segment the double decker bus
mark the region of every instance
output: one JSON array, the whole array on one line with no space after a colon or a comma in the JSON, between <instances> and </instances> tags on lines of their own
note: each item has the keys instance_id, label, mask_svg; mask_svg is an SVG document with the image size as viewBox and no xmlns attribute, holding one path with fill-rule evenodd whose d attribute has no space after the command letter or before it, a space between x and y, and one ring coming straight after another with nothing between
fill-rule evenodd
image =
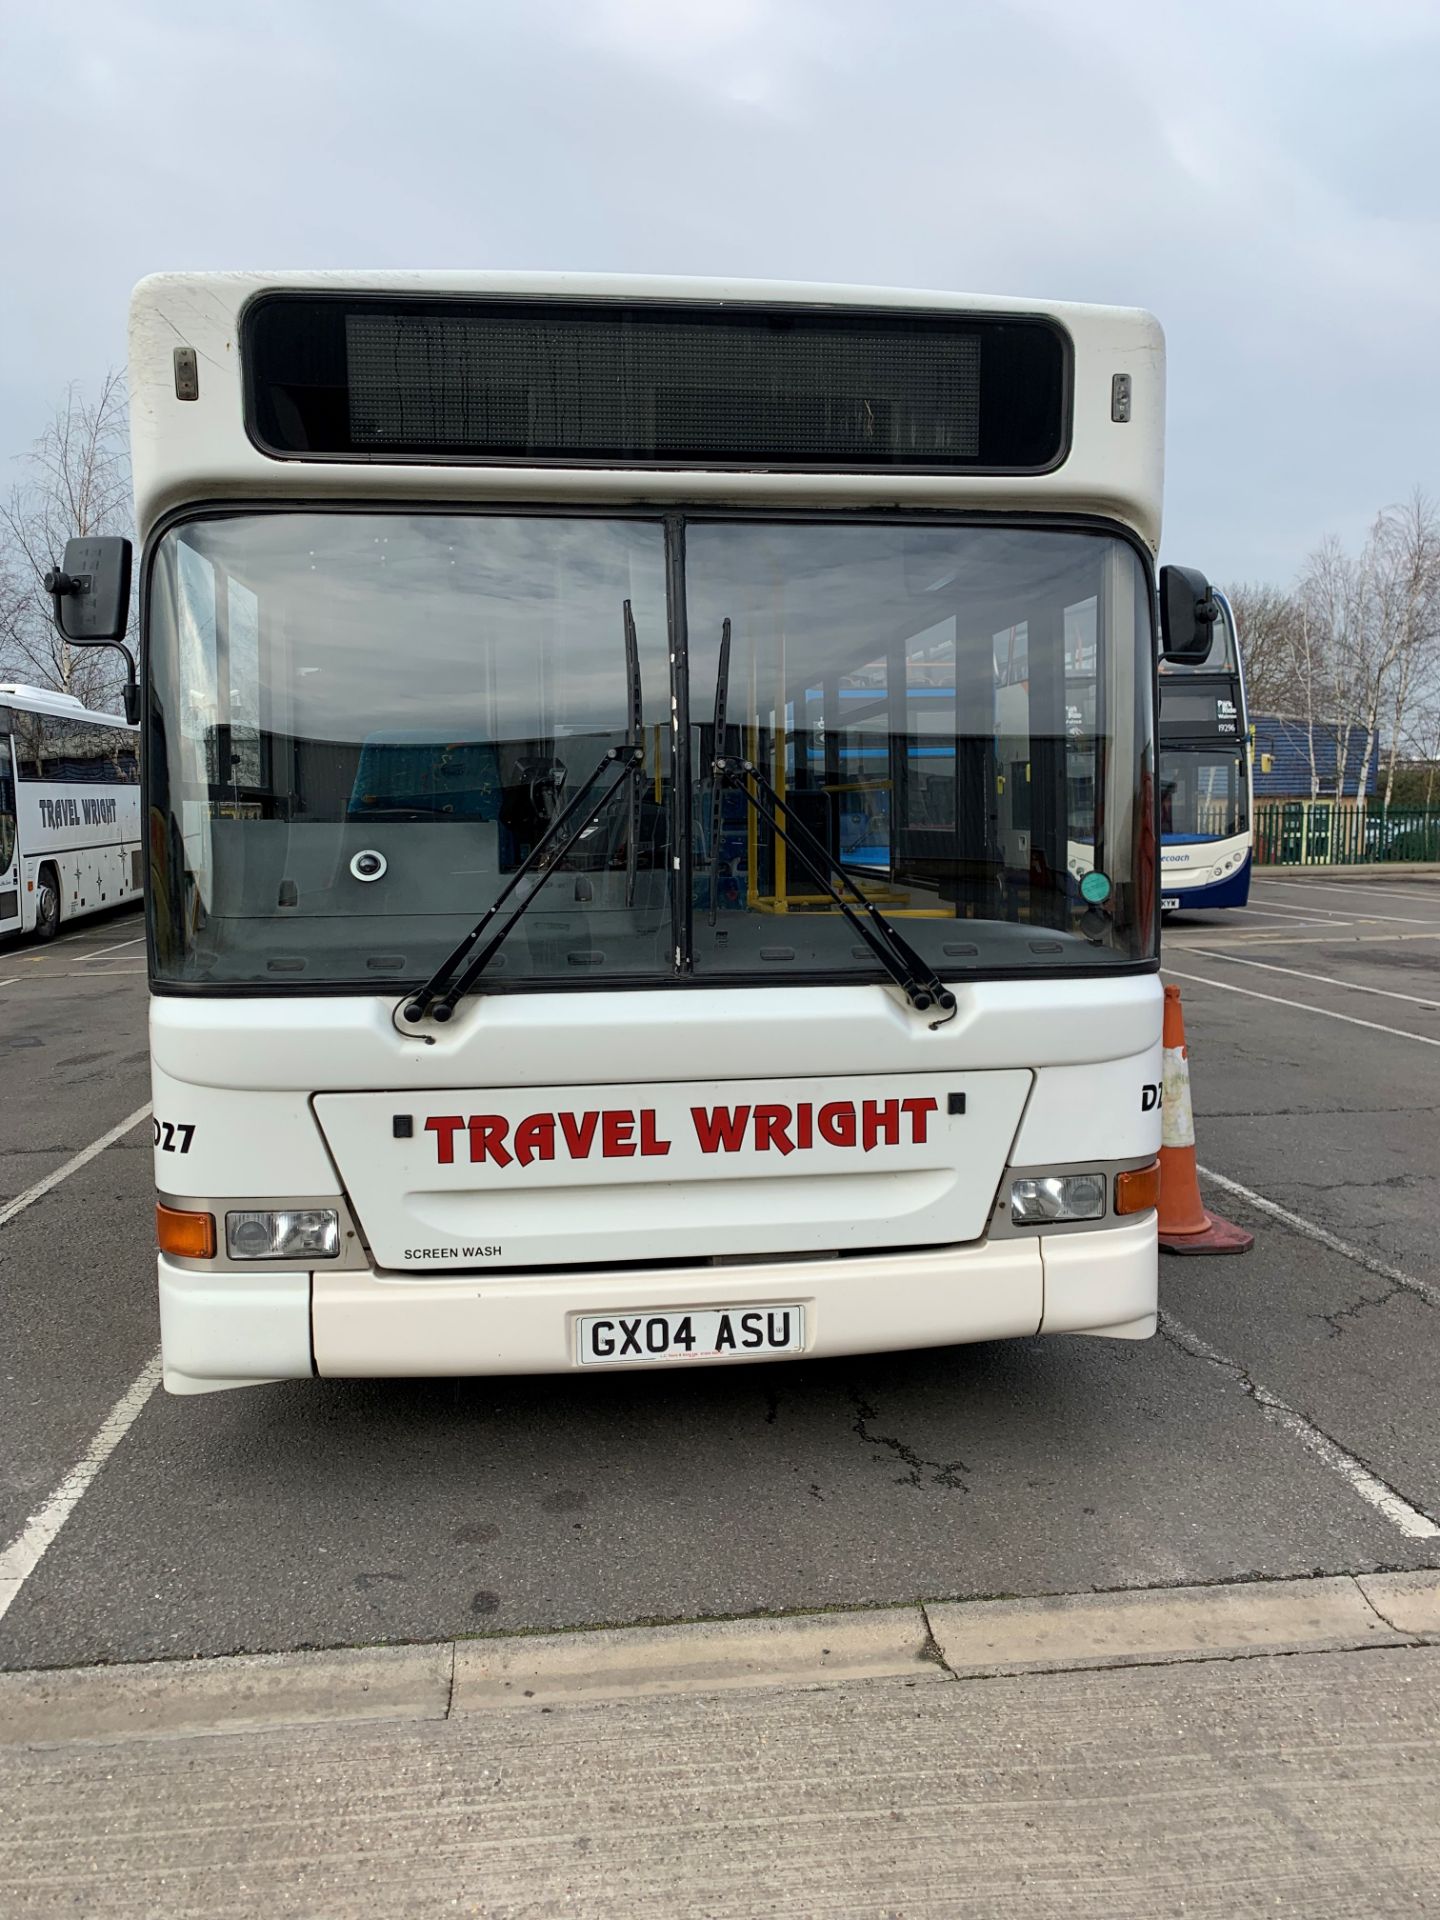
<instances>
[{"instance_id":1,"label":"double decker bus","mask_svg":"<svg viewBox=\"0 0 1440 1920\"><path fill-rule=\"evenodd\" d=\"M1173 652L1204 643L1197 576L1153 575L1162 507L1163 337L1140 311L841 288L576 276L165 274L136 289L129 349L144 645L152 1048L164 1382L178 1394L302 1377L557 1372L846 1354L1058 1331L1145 1338L1155 1327L1161 1010L1154 718L1157 619ZM1067 868L1077 836L1091 849L1083 884Z\"/></svg>"},{"instance_id":2,"label":"double decker bus","mask_svg":"<svg viewBox=\"0 0 1440 1920\"><path fill-rule=\"evenodd\" d=\"M1224 595L1216 590L1212 643L1200 662L1162 661L1159 710L1162 907L1165 912L1245 906L1248 900L1252 860L1253 796L1252 754L1239 640L1232 608Z\"/></svg>"},{"instance_id":3,"label":"double decker bus","mask_svg":"<svg viewBox=\"0 0 1440 1920\"><path fill-rule=\"evenodd\" d=\"M89 709L75 696L9 681L0 685L0 938L28 933L43 941L53 938L63 922L139 899L143 882L140 837L140 775L137 730L116 715Z\"/></svg>"}]
</instances>

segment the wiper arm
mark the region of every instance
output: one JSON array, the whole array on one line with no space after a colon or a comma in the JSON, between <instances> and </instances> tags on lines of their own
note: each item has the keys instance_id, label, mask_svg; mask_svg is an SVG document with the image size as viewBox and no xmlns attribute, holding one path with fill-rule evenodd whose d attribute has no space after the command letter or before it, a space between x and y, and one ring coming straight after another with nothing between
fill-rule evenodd
<instances>
[{"instance_id":1,"label":"wiper arm","mask_svg":"<svg viewBox=\"0 0 1440 1920\"><path fill-rule=\"evenodd\" d=\"M859 887L839 860L785 807L785 802L755 763L733 756L717 755L713 768L718 786L735 786L875 954L880 963L917 1012L938 1007L947 1017L933 1025L943 1025L956 1013L956 997ZM854 903L837 890L832 875L854 896ZM785 812L789 826L781 828L776 811Z\"/></svg>"},{"instance_id":2,"label":"wiper arm","mask_svg":"<svg viewBox=\"0 0 1440 1920\"><path fill-rule=\"evenodd\" d=\"M407 1022L417 1023L428 1015L442 1024L452 1017L454 1007L495 955L545 883L588 829L594 825L614 797L634 779L643 766L643 748L627 745L609 749L560 814L554 819L481 918L402 1011ZM539 869L536 885L517 903L505 924L478 950L479 944L520 884ZM620 773L598 800L586 805L604 773L618 766Z\"/></svg>"},{"instance_id":3,"label":"wiper arm","mask_svg":"<svg viewBox=\"0 0 1440 1920\"><path fill-rule=\"evenodd\" d=\"M725 737L732 628L729 616L722 623L714 704L713 733L709 925L716 925L723 792L726 786L735 787L839 909L918 1012L938 1007L949 1020L956 1010L955 996L858 886L840 860L785 809L784 801L755 763L725 753ZM855 897L859 910L832 884L835 877ZM780 827L776 811L786 812L787 828ZM750 783L769 801L766 807Z\"/></svg>"},{"instance_id":4,"label":"wiper arm","mask_svg":"<svg viewBox=\"0 0 1440 1920\"><path fill-rule=\"evenodd\" d=\"M451 1019L455 1006L494 957L546 881L624 787L632 789L627 859L627 905L633 905L639 820L639 775L643 770L642 698L636 629L630 600L623 602L628 701L627 739L623 746L611 748L548 827L479 920L402 1009L404 1020L415 1025L428 1015L439 1024ZM538 870L536 885L516 905L508 918L482 947L484 937L522 882ZM606 772L618 768L619 775L593 804L589 798Z\"/></svg>"},{"instance_id":5,"label":"wiper arm","mask_svg":"<svg viewBox=\"0 0 1440 1920\"><path fill-rule=\"evenodd\" d=\"M628 723L627 746L641 750L643 767L643 699L639 664L638 641L631 603L628 599L623 602L623 618L628 696ZM628 819L625 903L628 910L634 908L642 811L642 787L637 777L631 781Z\"/></svg>"},{"instance_id":6,"label":"wiper arm","mask_svg":"<svg viewBox=\"0 0 1440 1920\"><path fill-rule=\"evenodd\" d=\"M713 752L716 764L724 757L729 668L732 627L728 615L722 623L713 716ZM711 839L709 870L709 924L713 929L717 920L721 833L723 828L723 803L724 783L717 772L712 774Z\"/></svg>"}]
</instances>

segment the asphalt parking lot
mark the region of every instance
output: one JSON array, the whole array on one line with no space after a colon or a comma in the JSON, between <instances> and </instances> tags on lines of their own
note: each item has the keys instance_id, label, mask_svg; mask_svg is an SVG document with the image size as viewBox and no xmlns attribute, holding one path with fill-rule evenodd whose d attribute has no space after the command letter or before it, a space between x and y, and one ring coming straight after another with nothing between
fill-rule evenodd
<instances>
[{"instance_id":1,"label":"asphalt parking lot","mask_svg":"<svg viewBox=\"0 0 1440 1920\"><path fill-rule=\"evenodd\" d=\"M1174 917L1165 928L1166 973L1184 989L1201 1160L1210 1201L1257 1232L1248 1257L1163 1263L1164 1332L1144 1344L1057 1339L771 1368L491 1381L301 1383L180 1401L157 1392L143 950L134 914L0 953L0 1542L47 1510L45 1536L0 1565L0 1665L15 1668L451 1638L500 1631L988 1595L1023 1595L1440 1565L1440 1417L1434 1392L1440 1295L1433 1212L1440 1151L1440 876L1386 882L1261 877L1244 912Z\"/></svg>"}]
</instances>

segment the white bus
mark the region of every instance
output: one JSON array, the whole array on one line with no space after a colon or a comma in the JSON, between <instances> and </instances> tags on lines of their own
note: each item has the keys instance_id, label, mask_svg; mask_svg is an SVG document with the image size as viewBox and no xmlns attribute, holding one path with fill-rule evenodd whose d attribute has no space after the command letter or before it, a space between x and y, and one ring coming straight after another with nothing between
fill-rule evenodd
<instances>
[{"instance_id":1,"label":"white bus","mask_svg":"<svg viewBox=\"0 0 1440 1920\"><path fill-rule=\"evenodd\" d=\"M54 937L62 922L140 898L142 881L138 731L116 715L88 710L77 697L13 683L0 683L0 937L29 933L44 941Z\"/></svg>"},{"instance_id":2,"label":"white bus","mask_svg":"<svg viewBox=\"0 0 1440 1920\"><path fill-rule=\"evenodd\" d=\"M144 632L152 1049L165 1384L179 1394L300 1377L497 1374L821 1356L1067 1331L1141 1339L1155 1329L1161 1008L1154 727L1158 614L1173 652L1196 644L1195 576L1156 581L1163 438L1163 337L1143 312L842 288L574 276L172 274L141 283L132 306L130 371ZM1089 780L1074 776L1073 677L1087 685ZM999 695L998 638L1024 633L1026 671ZM886 816L863 863L847 858L871 790ZM1003 826L1003 778L1026 781L1023 835ZM1082 888L1066 864L1080 830L1094 848Z\"/></svg>"}]
</instances>

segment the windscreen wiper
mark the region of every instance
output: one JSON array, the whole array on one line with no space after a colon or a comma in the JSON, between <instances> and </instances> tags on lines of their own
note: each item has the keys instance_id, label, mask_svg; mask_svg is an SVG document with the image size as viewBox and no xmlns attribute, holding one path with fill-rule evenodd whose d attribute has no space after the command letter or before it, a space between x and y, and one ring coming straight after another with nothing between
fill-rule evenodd
<instances>
[{"instance_id":1,"label":"windscreen wiper","mask_svg":"<svg viewBox=\"0 0 1440 1920\"><path fill-rule=\"evenodd\" d=\"M624 601L624 617L628 694L628 725L625 745L610 748L574 795L552 821L480 919L403 1008L403 1018L413 1025L428 1016L441 1024L451 1019L455 1006L495 956L546 881L622 790L630 786L638 798L639 777L644 765L644 747L640 724L642 706L636 633L630 601ZM627 857L627 904L633 904L638 803L631 806L630 848ZM524 880L536 873L535 885L516 903L504 923L486 941L485 936ZM590 797L608 771L618 774L595 800Z\"/></svg>"},{"instance_id":2,"label":"windscreen wiper","mask_svg":"<svg viewBox=\"0 0 1440 1920\"><path fill-rule=\"evenodd\" d=\"M724 754L732 625L728 615L722 622L713 715L713 751L717 764ZM709 926L716 926L723 808L724 782L712 770L711 839L709 870Z\"/></svg>"},{"instance_id":3,"label":"windscreen wiper","mask_svg":"<svg viewBox=\"0 0 1440 1920\"><path fill-rule=\"evenodd\" d=\"M931 1024L942 1025L955 1015L957 1003L953 993L860 888L841 861L810 832L799 819L786 810L784 800L755 762L725 753L724 735L728 688L731 624L728 618L723 621L714 712L714 720L710 925L715 923L719 859L719 825L725 787L736 789L845 917L917 1012L939 1008L946 1018ZM854 899L849 899L833 884L836 880ZM784 813L788 825L781 827L778 816Z\"/></svg>"},{"instance_id":4,"label":"windscreen wiper","mask_svg":"<svg viewBox=\"0 0 1440 1920\"><path fill-rule=\"evenodd\" d=\"M622 603L629 712L628 719L627 746L641 750L643 768L643 702L636 627L629 599ZM639 778L630 781L627 841L625 903L628 910L634 908L642 811L642 787Z\"/></svg>"}]
</instances>

